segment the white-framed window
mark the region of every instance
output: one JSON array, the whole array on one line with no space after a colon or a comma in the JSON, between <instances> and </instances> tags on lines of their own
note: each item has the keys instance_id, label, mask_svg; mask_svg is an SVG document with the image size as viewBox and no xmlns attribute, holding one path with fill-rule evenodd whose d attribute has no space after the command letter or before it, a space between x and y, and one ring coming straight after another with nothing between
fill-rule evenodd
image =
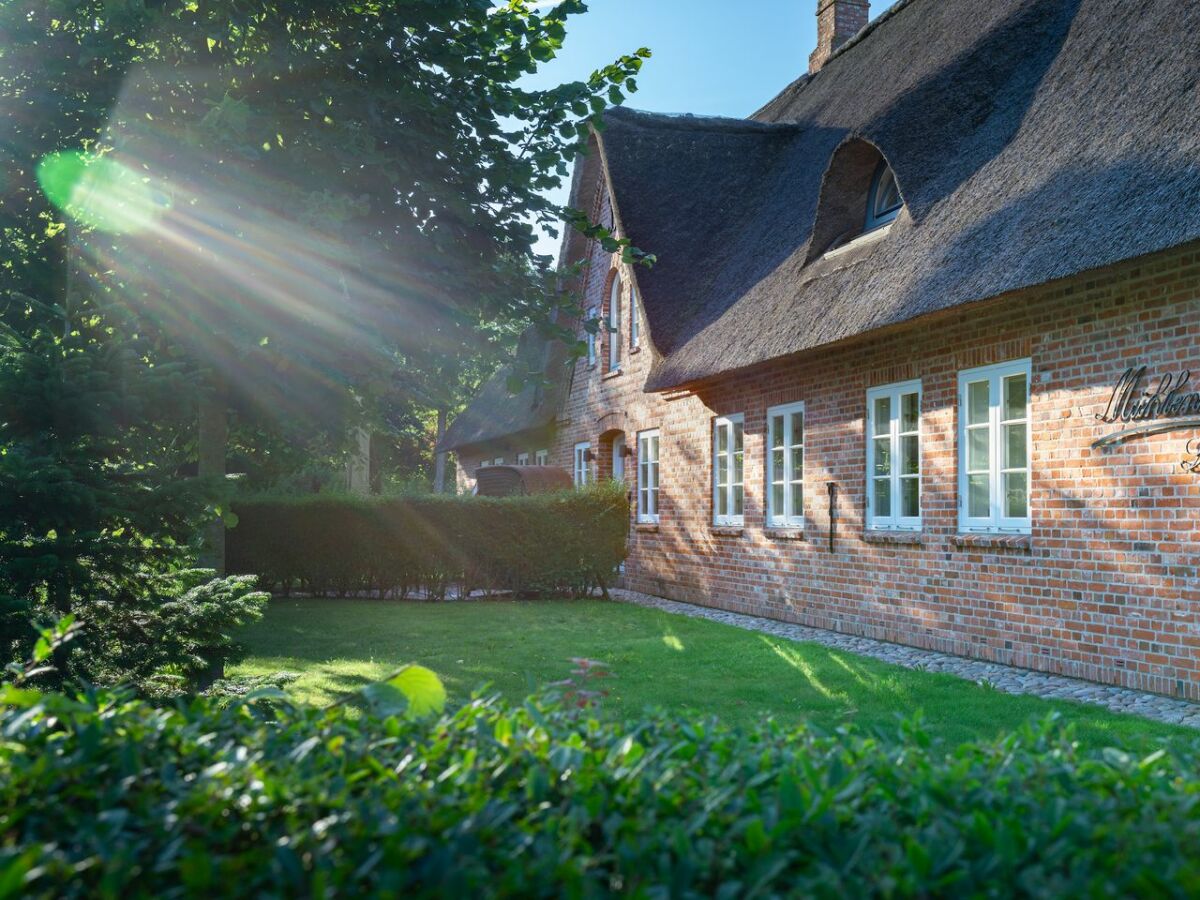
<instances>
[{"instance_id":1,"label":"white-framed window","mask_svg":"<svg viewBox=\"0 0 1200 900\"><path fill-rule=\"evenodd\" d=\"M492 461L491 465L496 466L500 466L505 464L504 457L497 457Z\"/></svg>"},{"instance_id":2,"label":"white-framed window","mask_svg":"<svg viewBox=\"0 0 1200 900\"><path fill-rule=\"evenodd\" d=\"M587 360L589 365L595 365L597 358L597 345L596 347L597 336L595 328L591 324L597 319L597 312L595 306L587 308L585 321L590 327L586 328L585 333L587 348Z\"/></svg>"},{"instance_id":3,"label":"white-framed window","mask_svg":"<svg viewBox=\"0 0 1200 900\"><path fill-rule=\"evenodd\" d=\"M638 432L638 487L637 520L643 523L657 523L659 519L659 468L660 434L658 429Z\"/></svg>"},{"instance_id":4,"label":"white-framed window","mask_svg":"<svg viewBox=\"0 0 1200 900\"><path fill-rule=\"evenodd\" d=\"M921 454L920 437L921 381L915 380L870 389L867 393L867 437L866 460L867 488L867 527L873 529L919 530L922 526L921 511Z\"/></svg>"},{"instance_id":5,"label":"white-framed window","mask_svg":"<svg viewBox=\"0 0 1200 900\"><path fill-rule=\"evenodd\" d=\"M744 525L744 488L743 475L744 461L743 438L743 414L715 418L713 429L713 495L714 525Z\"/></svg>"},{"instance_id":6,"label":"white-framed window","mask_svg":"<svg viewBox=\"0 0 1200 900\"><path fill-rule=\"evenodd\" d=\"M1030 533L1031 529L1029 498L1030 476L1030 405L1031 361L1027 359L959 372L959 524L962 531Z\"/></svg>"},{"instance_id":7,"label":"white-framed window","mask_svg":"<svg viewBox=\"0 0 1200 900\"><path fill-rule=\"evenodd\" d=\"M525 466L529 465L530 458L530 454L526 452L527 453L518 453L516 457L516 465L521 466Z\"/></svg>"},{"instance_id":8,"label":"white-framed window","mask_svg":"<svg viewBox=\"0 0 1200 900\"><path fill-rule=\"evenodd\" d=\"M768 431L767 440L768 450L766 462L767 504L767 524L772 527L802 526L804 521L803 504L804 443L804 403L798 402L769 408L767 414Z\"/></svg>"},{"instance_id":9,"label":"white-framed window","mask_svg":"<svg viewBox=\"0 0 1200 900\"><path fill-rule=\"evenodd\" d=\"M630 345L631 349L639 348L640 332L638 313L638 295L636 286L631 283L630 294Z\"/></svg>"},{"instance_id":10,"label":"white-framed window","mask_svg":"<svg viewBox=\"0 0 1200 900\"><path fill-rule=\"evenodd\" d=\"M591 447L590 443L586 442L580 442L575 445L573 458L574 462L573 476L575 486L582 486L590 483L589 470L589 462L588 457Z\"/></svg>"},{"instance_id":11,"label":"white-framed window","mask_svg":"<svg viewBox=\"0 0 1200 900\"><path fill-rule=\"evenodd\" d=\"M540 466L545 466L549 464L549 453L548 449L536 450L534 456L535 465Z\"/></svg>"},{"instance_id":12,"label":"white-framed window","mask_svg":"<svg viewBox=\"0 0 1200 900\"><path fill-rule=\"evenodd\" d=\"M621 362L621 323L620 308L621 278L619 274L615 274L612 280L609 302L608 329L609 333L609 371L619 371Z\"/></svg>"}]
</instances>

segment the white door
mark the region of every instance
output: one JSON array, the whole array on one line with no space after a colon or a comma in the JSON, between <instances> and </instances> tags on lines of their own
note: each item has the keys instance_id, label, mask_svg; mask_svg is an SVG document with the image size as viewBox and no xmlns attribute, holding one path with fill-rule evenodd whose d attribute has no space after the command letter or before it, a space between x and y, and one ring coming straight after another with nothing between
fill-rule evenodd
<instances>
[{"instance_id":1,"label":"white door","mask_svg":"<svg viewBox=\"0 0 1200 900\"><path fill-rule=\"evenodd\" d=\"M612 450L612 476L614 480L620 481L624 481L624 452L625 442L623 437L617 437L613 439Z\"/></svg>"}]
</instances>

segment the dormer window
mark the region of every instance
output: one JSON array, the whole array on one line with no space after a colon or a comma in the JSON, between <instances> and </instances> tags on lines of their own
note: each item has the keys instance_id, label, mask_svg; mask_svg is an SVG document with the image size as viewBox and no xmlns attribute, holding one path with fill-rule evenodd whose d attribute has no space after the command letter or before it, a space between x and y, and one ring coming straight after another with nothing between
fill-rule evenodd
<instances>
[{"instance_id":1,"label":"dormer window","mask_svg":"<svg viewBox=\"0 0 1200 900\"><path fill-rule=\"evenodd\" d=\"M806 263L827 256L837 256L857 249L863 250L886 236L904 207L900 186L894 171L879 149L867 140L855 137L847 140L834 152L824 176L815 216Z\"/></svg>"},{"instance_id":2,"label":"dormer window","mask_svg":"<svg viewBox=\"0 0 1200 900\"><path fill-rule=\"evenodd\" d=\"M886 162L881 160L874 174L868 198L867 212L864 231L872 230L893 221L899 213L903 205L894 174Z\"/></svg>"}]
</instances>

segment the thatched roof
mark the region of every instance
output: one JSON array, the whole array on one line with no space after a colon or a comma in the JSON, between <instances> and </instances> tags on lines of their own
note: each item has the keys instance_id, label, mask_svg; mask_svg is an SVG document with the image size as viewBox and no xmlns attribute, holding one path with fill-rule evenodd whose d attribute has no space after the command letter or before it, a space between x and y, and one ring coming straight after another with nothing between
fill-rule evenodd
<instances>
[{"instance_id":1,"label":"thatched roof","mask_svg":"<svg viewBox=\"0 0 1200 900\"><path fill-rule=\"evenodd\" d=\"M647 388L664 390L853 337L868 331L1200 239L1200 3L1171 0L907 0L871 25L813 76L803 76L747 121L612 111L600 141L623 233L660 260L637 279L658 358ZM907 207L886 238L861 249L805 263L823 179L835 149L856 136L875 144L894 168Z\"/></svg>"},{"instance_id":2,"label":"thatched roof","mask_svg":"<svg viewBox=\"0 0 1200 900\"><path fill-rule=\"evenodd\" d=\"M479 393L463 412L451 422L438 446L438 451L453 451L461 448L547 427L554 421L560 406L566 385L565 370L566 349L561 343L542 340L532 328L521 337L513 362L500 368L482 387ZM524 385L517 394L510 393L508 379L513 374L521 374ZM529 377L530 372L543 372L552 376L544 382Z\"/></svg>"},{"instance_id":3,"label":"thatched roof","mask_svg":"<svg viewBox=\"0 0 1200 900\"><path fill-rule=\"evenodd\" d=\"M576 170L571 199L576 204L607 175L621 232L659 261L636 275L656 360L646 389L665 391L933 314L1200 239L1200 0L901 0L840 48L816 75L804 75L746 121L611 110L597 140L601 152L582 158ZM811 243L825 176L838 149L858 138L878 148L895 171L906 207L885 238L827 257ZM460 420L477 441L550 421L551 409L530 417L526 395L508 400L501 374ZM562 256L578 256L578 236L567 232Z\"/></svg>"}]
</instances>

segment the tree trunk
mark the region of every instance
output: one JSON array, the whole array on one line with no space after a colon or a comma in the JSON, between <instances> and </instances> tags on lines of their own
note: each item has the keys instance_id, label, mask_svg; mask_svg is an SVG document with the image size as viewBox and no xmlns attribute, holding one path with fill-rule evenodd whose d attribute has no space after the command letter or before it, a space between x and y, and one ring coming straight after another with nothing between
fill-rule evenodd
<instances>
[{"instance_id":1,"label":"tree trunk","mask_svg":"<svg viewBox=\"0 0 1200 900\"><path fill-rule=\"evenodd\" d=\"M198 473L201 478L224 479L226 472L226 451L228 436L228 414L226 393L222 384L217 383L203 393L200 400L198 420ZM215 569L218 575L225 575L225 527L222 520L218 519L206 525L200 560L201 567Z\"/></svg>"},{"instance_id":2,"label":"tree trunk","mask_svg":"<svg viewBox=\"0 0 1200 900\"><path fill-rule=\"evenodd\" d=\"M441 494L445 492L445 485L447 454L443 451L435 451L435 462L434 493ZM436 437L437 445L440 445L446 430L446 409L439 406L437 410L437 426Z\"/></svg>"}]
</instances>

